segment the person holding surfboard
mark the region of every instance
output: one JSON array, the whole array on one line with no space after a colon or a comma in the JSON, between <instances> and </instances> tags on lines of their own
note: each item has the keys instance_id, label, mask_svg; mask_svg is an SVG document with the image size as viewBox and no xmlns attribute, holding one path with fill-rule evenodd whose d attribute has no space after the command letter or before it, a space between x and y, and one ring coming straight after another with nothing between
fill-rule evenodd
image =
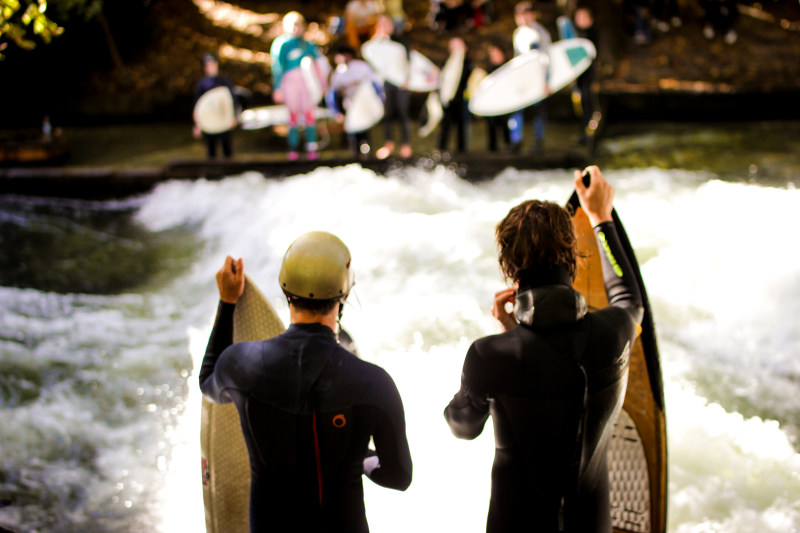
<instances>
[{"instance_id":1,"label":"person holding surfboard","mask_svg":"<svg viewBox=\"0 0 800 533\"><path fill-rule=\"evenodd\" d=\"M393 154L395 147L393 132L393 123L396 119L400 122L401 136L400 158L409 159L413 153L410 143L410 94L408 90L408 76L404 81L397 85L386 79L383 83L383 89L385 97L385 113L383 118L385 138L384 145L376 151L377 159L385 159ZM405 58L405 64L400 66L399 70L410 74L411 50L408 40L398 32L392 18L385 14L380 14L377 19L375 34L371 40L379 41L386 40L398 43L406 51Z\"/></svg>"},{"instance_id":2,"label":"person holding surfboard","mask_svg":"<svg viewBox=\"0 0 800 533\"><path fill-rule=\"evenodd\" d=\"M525 0L515 4L515 21L517 25L512 37L514 50L516 55L521 55L533 50L538 50L544 59L541 63L547 94L550 95L547 80L549 73L549 64L547 60L552 40L548 30L538 21L539 13L530 1ZM542 153L544 144L547 115L544 100L531 106L534 117L534 129L535 145L533 149L533 154L538 155ZM520 110L512 115L509 121L510 134L513 151L519 151L522 145L524 121L524 110Z\"/></svg>"},{"instance_id":3,"label":"person holding surfboard","mask_svg":"<svg viewBox=\"0 0 800 533\"><path fill-rule=\"evenodd\" d=\"M334 51L334 61L336 66L330 80L330 88L324 97L328 106L336 115L337 121L344 122L348 135L348 141L351 150L356 158L366 158L371 150L369 139L369 129L362 126L353 129L348 123L347 118L354 119L359 119L363 117L354 117L350 115L359 113L357 96L362 85L367 85L371 96L383 100L383 91L381 82L367 62L355 58L355 50L346 45L340 45ZM380 100L379 103L381 115L375 120L368 120L366 124L374 125L382 117L383 109ZM361 121L351 120L354 124ZM364 109L365 114L369 109Z\"/></svg>"},{"instance_id":4,"label":"person holding surfboard","mask_svg":"<svg viewBox=\"0 0 800 533\"><path fill-rule=\"evenodd\" d=\"M500 144L497 137L502 138L503 146L506 147L510 144L510 134L508 126L509 115L500 115L498 116L491 116L486 118L487 130L487 147L490 152L498 152ZM487 46L487 57L488 65L486 70L487 74L492 73L506 63L506 55L501 44L498 42L490 42Z\"/></svg>"},{"instance_id":5,"label":"person holding surfboard","mask_svg":"<svg viewBox=\"0 0 800 533\"><path fill-rule=\"evenodd\" d=\"M309 159L319 158L315 112L317 104L323 93L329 69L327 60L319 51L315 44L303 38L305 27L305 19L300 13L293 11L286 14L282 20L284 33L273 41L270 50L273 80L273 98L277 104L285 104L289 110L288 135L289 152L288 159L292 161L299 159L300 134L299 128L301 121L305 127L306 152ZM309 84L318 85L322 88L318 95L313 95ZM311 62L310 69L303 68L303 60Z\"/></svg>"},{"instance_id":6,"label":"person holding surfboard","mask_svg":"<svg viewBox=\"0 0 800 533\"><path fill-rule=\"evenodd\" d=\"M451 93L445 96L440 87L440 97L443 113L440 125L439 150L446 151L449 142L451 127L455 125L456 137L456 148L459 153L467 152L468 134L470 123L470 115L468 107L467 88L469 78L473 70L473 66L468 54L467 45L461 37L453 37L448 40L449 53L448 61L454 60L457 64L457 77L453 80Z\"/></svg>"},{"instance_id":7,"label":"person holding surfboard","mask_svg":"<svg viewBox=\"0 0 800 533\"><path fill-rule=\"evenodd\" d=\"M617 416L621 411L627 383L630 352L639 331L645 308L633 268L621 243L612 215L614 190L596 166L587 168L591 181L587 188L577 170L574 182L579 200L593 227L600 249L604 282L610 306L588 313L584 296L570 284L578 269L577 238L570 213L556 203L528 200L512 208L496 229L501 270L514 286L496 293L492 313L500 323L503 333L478 339L470 346L463 365L461 387L443 413L453 433L459 438L474 439L482 432L489 415L493 418L496 447L486 532L508 532L528 527L540 531L612 532L607 454Z\"/></svg>"},{"instance_id":8,"label":"person holding surfboard","mask_svg":"<svg viewBox=\"0 0 800 533\"><path fill-rule=\"evenodd\" d=\"M412 483L412 463L406 434L403 404L394 382L385 369L362 360L340 344L337 334L342 308L354 284L350 252L338 236L319 231L303 234L288 247L277 279L288 303L291 325L284 333L263 341L233 343L234 311L245 289L244 263L228 256L216 276L220 299L216 318L199 374L200 387L206 399L215 403L235 403L249 454L251 470L250 507L250 532L320 531L365 533L369 531L364 508L362 474L380 486L403 491Z\"/></svg>"},{"instance_id":9,"label":"person holding surfboard","mask_svg":"<svg viewBox=\"0 0 800 533\"><path fill-rule=\"evenodd\" d=\"M234 108L236 107L236 95L233 84L230 79L219 74L219 62L217 56L211 53L205 53L202 59L204 76L197 84L195 90L195 104L205 94L218 87L225 87L229 89ZM230 128L223 131L214 133L203 131L197 122L197 117L193 117L193 134L195 138L203 138L206 145L207 155L210 160L216 158L218 144L221 148L224 156L227 160L233 156L232 131L236 124L235 119L230 123Z\"/></svg>"},{"instance_id":10,"label":"person holding surfboard","mask_svg":"<svg viewBox=\"0 0 800 533\"><path fill-rule=\"evenodd\" d=\"M581 132L577 140L577 144L582 145L587 144L590 138L595 132L599 115L597 97L593 90L593 85L596 78L596 62L592 62L590 66L577 78L573 95L573 103L582 121ZM594 16L590 8L585 6L579 6L576 10L573 17L577 37L585 38L592 42L596 50L599 45L599 37L596 29Z\"/></svg>"}]
</instances>

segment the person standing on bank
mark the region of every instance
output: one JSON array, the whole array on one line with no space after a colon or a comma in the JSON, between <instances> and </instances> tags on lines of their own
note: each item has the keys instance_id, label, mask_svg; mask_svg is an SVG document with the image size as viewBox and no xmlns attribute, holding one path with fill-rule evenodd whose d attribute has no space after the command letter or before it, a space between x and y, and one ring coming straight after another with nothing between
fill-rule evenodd
<instances>
[{"instance_id":1,"label":"person standing on bank","mask_svg":"<svg viewBox=\"0 0 800 533\"><path fill-rule=\"evenodd\" d=\"M412 154L410 139L411 122L410 115L410 93L408 89L408 79L398 86L385 79L383 83L383 90L385 97L385 113L383 120L385 143L376 153L377 159L386 159L394 153L395 145L393 131L393 123L396 119L400 124L401 144L399 154L401 158L406 159L410 158ZM372 40L391 40L403 46L405 53L405 63L402 68L405 72L410 72L411 54L411 49L407 38L397 31L393 21L387 14L382 14L377 17L376 30Z\"/></svg>"},{"instance_id":2,"label":"person standing on bank","mask_svg":"<svg viewBox=\"0 0 800 533\"><path fill-rule=\"evenodd\" d=\"M394 382L386 371L357 357L339 344L336 326L353 283L350 252L341 240L328 232L313 232L302 235L287 249L278 279L289 305L291 325L283 334L265 341L233 343L233 313L245 284L243 260L228 256L216 276L220 299L216 318L199 374L200 388L207 399L216 403L236 403L251 464L250 532L316 531L358 533L369 532L363 498L362 473L381 486L405 491L412 479L412 464L406 435L403 404ZM372 438L376 450L367 449Z\"/></svg>"},{"instance_id":3,"label":"person standing on bank","mask_svg":"<svg viewBox=\"0 0 800 533\"><path fill-rule=\"evenodd\" d=\"M611 532L607 451L626 390L629 356L643 316L643 305L633 269L621 246L612 217L614 191L596 166L590 167L591 185L585 188L579 171L575 175L575 188L601 245L602 266L609 307L589 313L582 295L570 285L576 271L576 236L569 212L555 203L528 200L513 208L496 228L500 266L514 287L497 292L492 310L505 332L476 340L468 350L463 367L461 387L443 413L453 433L459 438L474 439L481 433L490 414L493 419L496 447L492 476L492 486L486 531L496 533L520 530L523 525L540 532ZM505 308L513 302L513 313Z\"/></svg>"},{"instance_id":4,"label":"person standing on bank","mask_svg":"<svg viewBox=\"0 0 800 533\"><path fill-rule=\"evenodd\" d=\"M305 19L300 13L293 11L286 14L282 21L284 33L273 41L270 51L274 91L273 98L277 104L285 104L289 111L288 134L289 153L287 158L292 162L299 159L300 136L299 127L302 122L305 128L306 151L308 159L313 160L319 158L315 112L318 102L313 102L301 68L302 59L309 57L313 60L313 74L321 88L320 95L324 94L330 67L325 57L319 51L315 44L304 39Z\"/></svg>"},{"instance_id":5,"label":"person standing on bank","mask_svg":"<svg viewBox=\"0 0 800 533\"><path fill-rule=\"evenodd\" d=\"M384 101L383 84L367 62L355 58L357 52L347 45L341 45L334 49L334 60L336 67L330 78L330 88L325 96L327 107L334 112L338 122L344 123L346 114L352 112L352 102L360 85L365 82L370 83L380 99ZM355 158L364 160L368 157L371 150L370 135L370 129L350 132L346 135L351 152Z\"/></svg>"},{"instance_id":6,"label":"person standing on bank","mask_svg":"<svg viewBox=\"0 0 800 533\"><path fill-rule=\"evenodd\" d=\"M450 138L451 127L455 126L456 144L457 153L465 153L468 147L470 128L470 115L468 106L469 102L467 92L469 78L473 69L473 65L469 57L467 46L464 40L459 37L451 37L448 42L448 48L451 56L461 57L461 74L451 99L446 102L442 101L443 115L440 126L439 150L447 151Z\"/></svg>"},{"instance_id":7,"label":"person standing on bank","mask_svg":"<svg viewBox=\"0 0 800 533\"><path fill-rule=\"evenodd\" d=\"M499 137L502 141L503 147L508 148L510 144L510 133L508 127L509 115L501 115L499 116L491 116L486 118L487 130L487 147L490 152L498 152L500 145ZM490 42L487 47L488 68L486 70L487 74L490 74L505 64L507 60L505 52L500 44Z\"/></svg>"},{"instance_id":8,"label":"person standing on bank","mask_svg":"<svg viewBox=\"0 0 800 533\"><path fill-rule=\"evenodd\" d=\"M577 140L577 144L584 145L588 143L590 136L594 135L598 118L595 114L600 110L597 101L597 95L592 88L596 77L596 61L593 61L590 65L576 80L576 86L578 94L578 104L582 125L581 132ZM577 36L590 40L599 54L599 40L592 11L589 7L582 6L575 9L574 20ZM573 104L575 99L573 94Z\"/></svg>"},{"instance_id":9,"label":"person standing on bank","mask_svg":"<svg viewBox=\"0 0 800 533\"><path fill-rule=\"evenodd\" d=\"M215 54L207 53L202 57L204 76L197 84L195 90L195 105L203 94L217 87L223 86L229 88L235 109L237 106L237 99L233 84L230 79L219 74L219 62ZM193 128L193 134L195 138L203 138L206 145L208 159L215 159L217 154L217 144L221 146L223 155L227 160L233 156L232 137L232 131L236 124L231 124L231 129L215 134L203 132L195 122Z\"/></svg>"},{"instance_id":10,"label":"person standing on bank","mask_svg":"<svg viewBox=\"0 0 800 533\"><path fill-rule=\"evenodd\" d=\"M549 31L538 21L539 13L530 1L525 0L515 4L515 21L517 26L513 33L512 39L515 55L521 55L534 50L541 52L541 75L544 79L546 94L550 95L549 80L549 51L552 41ZM546 106L546 101L542 101L530 106L533 114L533 128L535 144L531 154L539 155L543 152L547 119ZM520 110L512 115L509 121L510 138L513 151L518 152L522 146L524 123L524 110Z\"/></svg>"}]
</instances>

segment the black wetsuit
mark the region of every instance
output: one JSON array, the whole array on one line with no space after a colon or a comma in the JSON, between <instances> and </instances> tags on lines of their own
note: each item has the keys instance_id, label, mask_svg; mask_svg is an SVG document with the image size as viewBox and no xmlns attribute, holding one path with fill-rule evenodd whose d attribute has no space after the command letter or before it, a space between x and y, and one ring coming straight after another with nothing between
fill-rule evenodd
<instances>
[{"instance_id":1,"label":"black wetsuit","mask_svg":"<svg viewBox=\"0 0 800 533\"><path fill-rule=\"evenodd\" d=\"M373 438L380 465L367 475L372 481L384 487L405 490L411 482L412 466L406 435L402 401L393 380L382 368L361 360L338 343L331 329L321 324L293 324L282 334L268 341L232 343L233 305L221 303L200 372L200 384L205 397L216 403L234 402L238 410L250 458L251 470L250 524L252 532L368 532L363 496L362 476L365 456L374 454L367 446Z\"/></svg>"},{"instance_id":2,"label":"black wetsuit","mask_svg":"<svg viewBox=\"0 0 800 533\"><path fill-rule=\"evenodd\" d=\"M492 492L487 524L487 532L534 531L611 532L607 454L614 422L621 408L627 383L628 358L643 311L639 290L631 267L621 247L613 223L603 223L595 230L617 261L610 261L603 252L603 270L610 307L588 314L583 297L571 287L567 269L541 269L523 274L514 309L520 325L505 333L478 339L469 349L464 363L461 388L444 411L454 435L471 440L480 434L490 413L493 419L496 449L492 473Z\"/></svg>"}]
</instances>

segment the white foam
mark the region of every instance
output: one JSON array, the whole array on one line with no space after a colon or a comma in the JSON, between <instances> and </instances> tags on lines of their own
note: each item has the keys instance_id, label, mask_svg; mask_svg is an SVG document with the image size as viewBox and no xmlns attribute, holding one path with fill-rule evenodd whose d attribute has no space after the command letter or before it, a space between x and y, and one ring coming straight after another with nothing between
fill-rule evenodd
<instances>
[{"instance_id":1,"label":"white foam","mask_svg":"<svg viewBox=\"0 0 800 533\"><path fill-rule=\"evenodd\" d=\"M166 533L191 522L195 530L202 528L198 433L197 369L216 305L214 275L226 254L245 257L245 268L286 320L285 305L275 282L281 258L290 241L305 231L322 229L338 234L351 248L357 284L344 318L364 357L384 366L393 376L404 398L415 473L411 488L405 494L386 490L365 481L368 516L373 531L484 531L493 447L491 424L474 443L453 438L441 412L458 387L463 357L471 340L498 330L489 312L494 292L505 286L496 262L494 226L514 203L535 197L563 203L571 192L572 175L566 171L525 172L509 169L490 182L470 185L448 170L409 170L386 178L354 165L281 180L267 180L253 173L219 181L169 182L144 199L136 220L153 232L178 227L194 228L203 247L193 268L154 294L109 296L61 296L0 287L4 308L0 322L4 362L22 365L77 365L92 361L79 378L47 390L59 403L37 402L3 413L4 465L23 460L26 448L49 450L76 440L75 425L97 444L96 466L109 478L91 477L86 482L96 508L109 501L146 507L139 519ZM792 438L800 426L797 314L799 297L797 252L791 237L800 211L800 192L720 182L698 173L649 169L606 173L617 189L617 204L642 266L657 323L666 383L670 462L669 530L675 533L776 531L800 530L800 461ZM73 394L69 388L105 379L124 401ZM189 392L162 386L183 376ZM92 400L107 407L96 413ZM47 464L56 473L67 466Z\"/></svg>"}]
</instances>

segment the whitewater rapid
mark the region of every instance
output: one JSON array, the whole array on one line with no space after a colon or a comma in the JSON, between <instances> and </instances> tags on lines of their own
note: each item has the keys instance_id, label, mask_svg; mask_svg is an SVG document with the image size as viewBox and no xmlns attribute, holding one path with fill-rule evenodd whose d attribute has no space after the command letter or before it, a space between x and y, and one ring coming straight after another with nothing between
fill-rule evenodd
<instances>
[{"instance_id":1,"label":"whitewater rapid","mask_svg":"<svg viewBox=\"0 0 800 533\"><path fill-rule=\"evenodd\" d=\"M191 261L168 267L157 279L118 294L85 295L1 287L4 309L0 317L4 363L26 374L28 386L4 375L7 392L0 429L5 479L0 478L0 489L27 503L17 487L48 498L40 522L60 525L59 531L203 531L199 449L199 394L196 376L216 307L215 274L226 254L244 258L245 269L287 322L288 312L275 282L283 252L296 236L311 230L327 230L341 237L351 250L357 283L342 320L365 358L386 368L396 381L404 401L414 468L413 484L404 494L376 487L365 479L367 513L372 532L484 531L494 439L489 425L475 442L454 439L441 412L458 387L463 356L472 339L499 331L489 313L493 293L505 286L497 265L493 229L510 207L529 197L565 202L571 193L571 174L565 170L526 172L509 169L490 181L473 184L440 167L430 171L410 169L384 177L355 165L274 181L252 172L218 181L176 181L163 184L131 206L132 223L151 235L177 234L194 249ZM800 211L800 191L721 181L711 173L648 169L607 171L617 190L617 205L640 262L654 312L664 371L669 451L668 530L675 533L800 531L800 461L796 440L800 427L800 334L794 324L800 300L797 253L791 239ZM23 523L23 513L15 506L0 511L0 522Z\"/></svg>"}]
</instances>

